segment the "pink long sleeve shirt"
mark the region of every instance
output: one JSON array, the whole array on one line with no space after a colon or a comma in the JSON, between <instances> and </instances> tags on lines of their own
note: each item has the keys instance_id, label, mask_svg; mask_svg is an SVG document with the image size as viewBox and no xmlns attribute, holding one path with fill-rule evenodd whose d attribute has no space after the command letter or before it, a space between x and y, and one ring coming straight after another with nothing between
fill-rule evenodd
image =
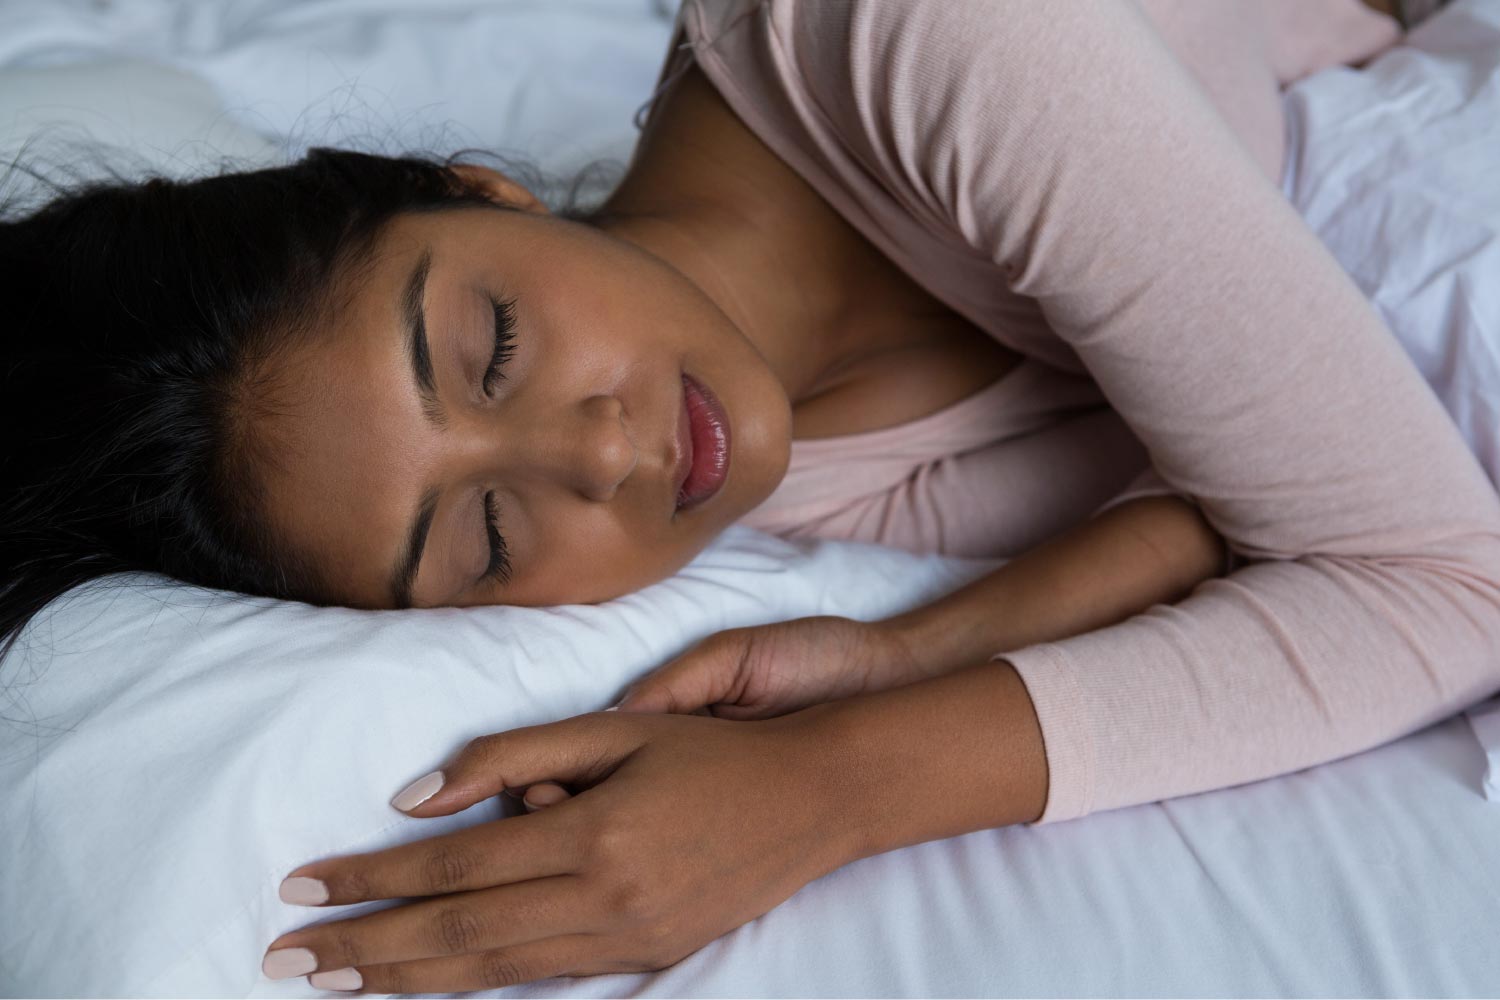
<instances>
[{"instance_id":1,"label":"pink long sleeve shirt","mask_svg":"<svg viewBox=\"0 0 1500 1000\"><path fill-rule=\"evenodd\" d=\"M1161 491L1188 497L1227 541L1237 568L1182 599L1090 633L1001 652L1023 679L1040 720L1050 778L1041 824L1276 776L1366 750L1448 717L1500 690L1500 497L1422 376L1347 276L1277 190L1283 131L1277 85L1324 65L1363 58L1391 42L1391 24L1356 3L1306 4L1298 0L996 3L992 0L684 0L664 77L691 57L744 122L855 227L926 290L1027 360L988 388L930 417L870 434L796 442L786 482L744 522L774 531L860 539L956 553L1014 555L1115 502Z\"/></svg>"}]
</instances>

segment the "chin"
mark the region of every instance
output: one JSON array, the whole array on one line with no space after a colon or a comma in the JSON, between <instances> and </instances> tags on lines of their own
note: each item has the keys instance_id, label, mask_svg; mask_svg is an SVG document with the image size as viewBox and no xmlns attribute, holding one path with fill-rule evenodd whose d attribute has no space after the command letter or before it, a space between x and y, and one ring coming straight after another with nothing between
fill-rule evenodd
<instances>
[{"instance_id":1,"label":"chin","mask_svg":"<svg viewBox=\"0 0 1500 1000\"><path fill-rule=\"evenodd\" d=\"M743 516L768 498L785 478L790 466L792 447L790 405L786 405L775 424L767 428L765 439L760 451L767 469L757 494L736 517Z\"/></svg>"}]
</instances>

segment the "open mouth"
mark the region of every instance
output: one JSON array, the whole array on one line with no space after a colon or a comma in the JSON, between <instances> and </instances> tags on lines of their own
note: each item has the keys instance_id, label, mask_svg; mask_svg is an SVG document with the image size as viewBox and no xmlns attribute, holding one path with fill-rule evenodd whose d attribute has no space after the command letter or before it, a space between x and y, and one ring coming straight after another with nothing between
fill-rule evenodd
<instances>
[{"instance_id":1,"label":"open mouth","mask_svg":"<svg viewBox=\"0 0 1500 1000\"><path fill-rule=\"evenodd\" d=\"M727 478L730 458L730 428L726 412L710 389L684 372L682 376L683 392L683 414L679 424L680 462L676 509L680 511L701 505L717 493Z\"/></svg>"}]
</instances>

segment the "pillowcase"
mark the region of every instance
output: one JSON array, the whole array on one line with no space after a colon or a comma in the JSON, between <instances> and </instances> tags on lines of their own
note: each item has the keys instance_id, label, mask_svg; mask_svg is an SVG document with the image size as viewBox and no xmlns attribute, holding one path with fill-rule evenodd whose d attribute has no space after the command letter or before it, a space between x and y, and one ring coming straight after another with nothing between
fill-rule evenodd
<instances>
[{"instance_id":1,"label":"pillowcase","mask_svg":"<svg viewBox=\"0 0 1500 1000\"><path fill-rule=\"evenodd\" d=\"M519 806L498 797L450 818L419 820L398 813L388 799L474 737L603 709L615 703L629 684L709 633L825 612L872 620L930 601L1000 563L928 557L852 543L794 543L735 526L673 578L606 604L533 609L496 606L387 612L315 607L173 584L149 574L119 574L66 594L33 621L0 669L0 790L0 856L12 859L0 884L0 992L9 995L245 995L271 988L279 995L318 995L301 979L275 985L262 978L258 962L271 940L320 916L278 900L278 884L287 871L318 858L386 847L498 817Z\"/></svg>"}]
</instances>

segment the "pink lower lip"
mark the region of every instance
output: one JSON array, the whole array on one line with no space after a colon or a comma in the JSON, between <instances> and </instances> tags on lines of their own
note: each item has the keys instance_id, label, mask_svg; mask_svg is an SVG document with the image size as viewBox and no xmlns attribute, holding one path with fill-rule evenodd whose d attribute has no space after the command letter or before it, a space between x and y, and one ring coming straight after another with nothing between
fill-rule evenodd
<instances>
[{"instance_id":1,"label":"pink lower lip","mask_svg":"<svg viewBox=\"0 0 1500 1000\"><path fill-rule=\"evenodd\" d=\"M729 467L730 429L727 414L709 388L683 373L684 401L689 423L690 462L687 474L678 491L677 510L683 510L701 504L717 493L726 479Z\"/></svg>"}]
</instances>

